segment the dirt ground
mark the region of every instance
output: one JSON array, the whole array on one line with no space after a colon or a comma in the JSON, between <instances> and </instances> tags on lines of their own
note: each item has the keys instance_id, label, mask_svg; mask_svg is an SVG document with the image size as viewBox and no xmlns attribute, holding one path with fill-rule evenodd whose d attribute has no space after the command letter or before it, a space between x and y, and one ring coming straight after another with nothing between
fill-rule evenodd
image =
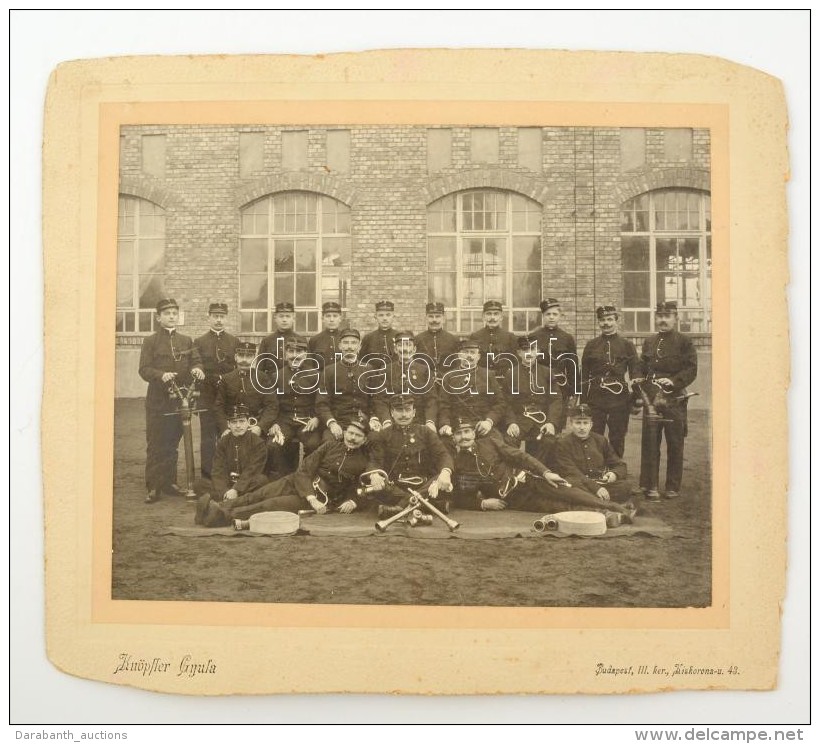
<instances>
[{"instance_id":1,"label":"dirt ground","mask_svg":"<svg viewBox=\"0 0 820 744\"><path fill-rule=\"evenodd\" d=\"M371 537L358 538L294 536L280 539L198 538L159 534L170 525L193 525L194 505L167 497L152 505L144 505L144 401L124 398L116 402L112 599L356 604L407 604L492 606L707 607L711 600L711 469L707 412L691 411L681 499L642 505L640 513L658 517L675 529L675 537L634 536L605 539L573 538L558 539L432 540ZM640 421L631 420L625 455L632 476L639 473ZM198 461L198 422L194 422L195 446ZM182 446L179 483L184 483Z\"/></svg>"}]
</instances>

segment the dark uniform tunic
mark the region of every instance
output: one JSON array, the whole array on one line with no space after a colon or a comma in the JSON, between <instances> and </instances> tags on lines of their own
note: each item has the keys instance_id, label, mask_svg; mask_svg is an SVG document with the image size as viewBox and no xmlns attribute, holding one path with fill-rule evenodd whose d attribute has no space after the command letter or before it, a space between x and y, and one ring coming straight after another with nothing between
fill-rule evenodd
<instances>
[{"instance_id":1,"label":"dark uniform tunic","mask_svg":"<svg viewBox=\"0 0 820 744\"><path fill-rule=\"evenodd\" d=\"M368 420L372 414L372 395L366 391L366 376L371 367L358 361L352 364L339 361L324 368L322 385L317 400L316 411L322 427L326 427L329 421L334 420L344 429L353 420L359 417L360 412ZM326 430L324 439L333 438Z\"/></svg>"},{"instance_id":2,"label":"dark uniform tunic","mask_svg":"<svg viewBox=\"0 0 820 744\"><path fill-rule=\"evenodd\" d=\"M252 432L248 431L240 437L228 435L220 439L216 447L211 478L199 481L195 487L196 494L210 493L217 500L221 499L228 490L233 489L240 495L259 488L267 483L264 471L268 454L264 440Z\"/></svg>"},{"instance_id":3,"label":"dark uniform tunic","mask_svg":"<svg viewBox=\"0 0 820 744\"><path fill-rule=\"evenodd\" d=\"M455 425L460 417L478 421L488 419L492 421L495 429L503 420L505 415L505 397L495 376L480 368L475 368L466 373L459 371L449 371L444 377L439 395L439 408L438 427Z\"/></svg>"},{"instance_id":4,"label":"dark uniform tunic","mask_svg":"<svg viewBox=\"0 0 820 744\"><path fill-rule=\"evenodd\" d=\"M417 355L423 354L433 360L437 378L441 377L445 370L444 364L449 357L451 366L459 350L460 342L456 336L444 330L433 331L428 330L418 334L415 338Z\"/></svg>"},{"instance_id":5,"label":"dark uniform tunic","mask_svg":"<svg viewBox=\"0 0 820 744\"><path fill-rule=\"evenodd\" d=\"M564 382L560 388L565 401L580 392L580 370L578 362L577 347L573 336L559 327L552 329L543 326L530 335L537 341L539 351L543 353L544 357L539 357L539 363L551 368L554 375L559 375ZM561 431L566 423L566 413L562 419Z\"/></svg>"},{"instance_id":6,"label":"dark uniform tunic","mask_svg":"<svg viewBox=\"0 0 820 744\"><path fill-rule=\"evenodd\" d=\"M310 338L308 342L308 351L318 356L321 369L337 362L336 354L339 350L339 336L341 332L339 329L333 330L325 329L316 335Z\"/></svg>"},{"instance_id":7,"label":"dark uniform tunic","mask_svg":"<svg viewBox=\"0 0 820 744\"><path fill-rule=\"evenodd\" d=\"M584 401L592 408L593 431L604 435L608 426L608 438L617 455L623 458L625 441L631 408L632 394L626 379L626 373L632 379L639 376L639 362L636 350L632 342L615 333L610 335L601 335L587 343L582 356L583 390Z\"/></svg>"},{"instance_id":8,"label":"dark uniform tunic","mask_svg":"<svg viewBox=\"0 0 820 744\"><path fill-rule=\"evenodd\" d=\"M250 372L237 369L223 376L217 388L214 410L217 425L220 435L228 429L228 417L236 405L244 405L248 408L250 416L256 418L263 437L276 420L278 413L278 405L277 398L273 390L273 380L262 372L257 372L258 377L257 381L261 390L254 386ZM272 392L263 392L268 389Z\"/></svg>"},{"instance_id":9,"label":"dark uniform tunic","mask_svg":"<svg viewBox=\"0 0 820 744\"><path fill-rule=\"evenodd\" d=\"M387 471L389 481L396 481L401 478L420 477L424 479L424 483L412 488L423 494L444 468L453 470L452 458L439 437L425 426L415 423L402 427L395 424L371 436L370 461L366 470L379 469ZM397 485L388 485L385 490L375 494L376 499L385 503L396 503L407 500L408 493Z\"/></svg>"},{"instance_id":10,"label":"dark uniform tunic","mask_svg":"<svg viewBox=\"0 0 820 744\"><path fill-rule=\"evenodd\" d=\"M667 445L666 491L680 492L683 467L684 441L687 431L687 400L677 397L685 394L685 388L696 380L698 366L696 349L689 338L675 330L648 337L644 342L640 359L640 374L650 381L656 378L669 378L673 384L672 392L664 394L667 404L659 413L671 422L648 425L644 415L642 435L642 451L640 484L642 488L653 490L658 489L661 439L665 433ZM653 404L660 391L656 385L644 383L643 387Z\"/></svg>"},{"instance_id":11,"label":"dark uniform tunic","mask_svg":"<svg viewBox=\"0 0 820 744\"><path fill-rule=\"evenodd\" d=\"M291 329L286 331L276 331L263 338L258 347L258 356L267 355L271 355L274 359L262 359L258 364L261 370L273 375L274 368L281 369L285 366L286 359L285 354L285 344L289 338L303 338Z\"/></svg>"},{"instance_id":12,"label":"dark uniform tunic","mask_svg":"<svg viewBox=\"0 0 820 744\"><path fill-rule=\"evenodd\" d=\"M626 479L627 473L626 464L620 459L607 439L602 435L591 432L586 440L581 439L571 432L561 437L557 445L555 455L557 472L575 487L595 495L602 486L609 492L611 500L625 502L630 499L632 484ZM607 470L616 474L617 480L611 483L599 483L598 481Z\"/></svg>"},{"instance_id":13,"label":"dark uniform tunic","mask_svg":"<svg viewBox=\"0 0 820 744\"><path fill-rule=\"evenodd\" d=\"M377 329L365 335L362 340L359 357L364 358L369 354L378 354L388 356L391 360L397 357L394 341L395 330L391 328L385 331Z\"/></svg>"},{"instance_id":14,"label":"dark uniform tunic","mask_svg":"<svg viewBox=\"0 0 820 744\"><path fill-rule=\"evenodd\" d=\"M502 498L510 508L523 511L533 511L543 513L561 508L572 499L576 489L563 487L556 488L540 478L547 469L541 462L519 449L492 438L476 439L471 448L464 450L456 449L454 454L453 501L457 508L480 509L482 500L490 498ZM513 476L525 470L528 475L522 483L513 484Z\"/></svg>"},{"instance_id":15,"label":"dark uniform tunic","mask_svg":"<svg viewBox=\"0 0 820 744\"><path fill-rule=\"evenodd\" d=\"M286 511L295 512L312 508L306 498L312 494L323 500L318 491L327 493L329 510L348 500L361 501L355 494L359 483L359 476L367 469L368 455L364 447L352 450L342 442L333 441L324 443L302 462L297 472L272 482L253 492L222 505L228 519L246 519L254 514L267 511Z\"/></svg>"},{"instance_id":16,"label":"dark uniform tunic","mask_svg":"<svg viewBox=\"0 0 820 744\"><path fill-rule=\"evenodd\" d=\"M201 368L199 353L191 338L177 332L160 328L157 332L145 339L141 348L139 371L141 378L148 382L146 398L146 440L147 444L145 478L147 489L172 493L176 482L179 442L184 432L180 415L163 415L177 411L177 401L169 396L169 383L162 382L163 373L177 372L175 383L179 386L188 386L193 379L190 373L193 368Z\"/></svg>"},{"instance_id":17,"label":"dark uniform tunic","mask_svg":"<svg viewBox=\"0 0 820 744\"><path fill-rule=\"evenodd\" d=\"M295 471L299 462L299 443L303 445L306 457L321 445L322 437L320 426L309 432L301 431L304 424L296 419L306 420L316 416L316 409L320 374L309 366L309 360L301 372L286 365L280 371L276 386L278 411L275 423L279 425L285 439L284 445L272 444L272 470L279 476Z\"/></svg>"},{"instance_id":18,"label":"dark uniform tunic","mask_svg":"<svg viewBox=\"0 0 820 744\"><path fill-rule=\"evenodd\" d=\"M493 328L485 327L470 334L470 339L476 340L479 344L479 349L481 354L479 365L484 368L493 371L499 380L517 359L518 339L514 334L502 328ZM511 355L507 358L501 358L491 359L493 354L498 357L503 354Z\"/></svg>"},{"instance_id":19,"label":"dark uniform tunic","mask_svg":"<svg viewBox=\"0 0 820 744\"><path fill-rule=\"evenodd\" d=\"M199 352L205 376L202 386L199 402L200 413L199 413L201 440L200 445L200 468L203 479L209 477L216 444L223 429L219 429L214 411L214 406L218 384L222 376L232 371L236 366L234 355L239 341L235 336L225 331L218 332L211 330L195 339L194 344Z\"/></svg>"},{"instance_id":20,"label":"dark uniform tunic","mask_svg":"<svg viewBox=\"0 0 820 744\"><path fill-rule=\"evenodd\" d=\"M412 359L407 364L397 359L386 368L386 384L384 389L374 397L374 414L383 424L390 420L389 400L393 395L408 394L413 397L416 411L415 421L423 424L429 422L436 423L438 416L438 397L435 382L435 373L430 362Z\"/></svg>"},{"instance_id":21,"label":"dark uniform tunic","mask_svg":"<svg viewBox=\"0 0 820 744\"><path fill-rule=\"evenodd\" d=\"M557 435L539 434L543 425L551 422L557 434L560 430L561 421L564 413L564 400L556 381L551 378L548 366L533 363L529 368L521 362L505 374L503 382L503 391L507 401L502 427L505 441L516 448L524 440L526 449L531 455L549 465ZM505 432L512 423L518 425L520 432L518 437L511 437ZM542 424L525 414L530 414L540 421L542 415L546 417Z\"/></svg>"}]
</instances>

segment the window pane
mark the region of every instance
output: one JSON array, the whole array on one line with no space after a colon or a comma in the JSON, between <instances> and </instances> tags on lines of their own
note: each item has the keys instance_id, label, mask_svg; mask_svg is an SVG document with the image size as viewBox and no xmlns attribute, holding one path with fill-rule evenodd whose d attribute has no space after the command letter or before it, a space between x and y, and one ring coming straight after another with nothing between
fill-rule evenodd
<instances>
[{"instance_id":1,"label":"window pane","mask_svg":"<svg viewBox=\"0 0 820 744\"><path fill-rule=\"evenodd\" d=\"M484 300L495 299L499 300L506 305L507 301L506 286L505 276L503 273L485 276L485 295Z\"/></svg>"},{"instance_id":2,"label":"window pane","mask_svg":"<svg viewBox=\"0 0 820 744\"><path fill-rule=\"evenodd\" d=\"M512 331L518 333L523 333L527 332L527 311L514 311L512 314L512 322L513 324Z\"/></svg>"},{"instance_id":3,"label":"window pane","mask_svg":"<svg viewBox=\"0 0 820 744\"><path fill-rule=\"evenodd\" d=\"M117 281L117 298L116 302L118 307L134 307L133 286L133 279L131 275L127 276L118 276Z\"/></svg>"},{"instance_id":4,"label":"window pane","mask_svg":"<svg viewBox=\"0 0 820 744\"><path fill-rule=\"evenodd\" d=\"M266 272L268 268L268 243L267 239L261 238L246 238L241 240L240 259L240 272L247 273Z\"/></svg>"},{"instance_id":5,"label":"window pane","mask_svg":"<svg viewBox=\"0 0 820 744\"><path fill-rule=\"evenodd\" d=\"M240 314L240 333L249 333L253 331L253 313L244 313L244 312Z\"/></svg>"},{"instance_id":6,"label":"window pane","mask_svg":"<svg viewBox=\"0 0 820 744\"><path fill-rule=\"evenodd\" d=\"M268 295L268 282L267 275L243 275L240 276L240 303L242 308L267 308Z\"/></svg>"},{"instance_id":7,"label":"window pane","mask_svg":"<svg viewBox=\"0 0 820 744\"><path fill-rule=\"evenodd\" d=\"M463 242L462 251L462 260L464 270L474 272L483 270L483 240L479 239L468 239Z\"/></svg>"},{"instance_id":8,"label":"window pane","mask_svg":"<svg viewBox=\"0 0 820 744\"><path fill-rule=\"evenodd\" d=\"M129 274L133 273L133 246L134 244L132 240L118 240L118 246L117 269L117 274Z\"/></svg>"},{"instance_id":9,"label":"window pane","mask_svg":"<svg viewBox=\"0 0 820 744\"><path fill-rule=\"evenodd\" d=\"M639 211L641 210L635 212L635 232L649 232L649 211Z\"/></svg>"},{"instance_id":10,"label":"window pane","mask_svg":"<svg viewBox=\"0 0 820 744\"><path fill-rule=\"evenodd\" d=\"M125 313L124 318L125 323L124 326L125 332L136 332L136 314L129 312L130 313Z\"/></svg>"},{"instance_id":11,"label":"window pane","mask_svg":"<svg viewBox=\"0 0 820 744\"><path fill-rule=\"evenodd\" d=\"M624 273L624 306L633 308L650 307L650 274L647 272L639 273Z\"/></svg>"},{"instance_id":12,"label":"window pane","mask_svg":"<svg viewBox=\"0 0 820 744\"><path fill-rule=\"evenodd\" d=\"M274 269L275 272L292 272L294 269L294 242L291 240L275 240Z\"/></svg>"},{"instance_id":13,"label":"window pane","mask_svg":"<svg viewBox=\"0 0 820 744\"><path fill-rule=\"evenodd\" d=\"M164 252L165 244L163 239L149 238L144 238L139 240L138 251L138 265L140 273L161 273L164 269Z\"/></svg>"},{"instance_id":14,"label":"window pane","mask_svg":"<svg viewBox=\"0 0 820 744\"><path fill-rule=\"evenodd\" d=\"M658 271L673 270L682 268L682 263L677 254L677 239L659 238L656 241L656 267Z\"/></svg>"},{"instance_id":15,"label":"window pane","mask_svg":"<svg viewBox=\"0 0 820 744\"><path fill-rule=\"evenodd\" d=\"M437 271L455 269L456 265L456 240L454 237L450 238L437 238L431 237L428 241L428 266L430 270Z\"/></svg>"},{"instance_id":16,"label":"window pane","mask_svg":"<svg viewBox=\"0 0 820 744\"><path fill-rule=\"evenodd\" d=\"M466 307L473 307L482 306L484 299L484 287L482 275L469 274L465 274L463 280L463 288L462 305Z\"/></svg>"},{"instance_id":17,"label":"window pane","mask_svg":"<svg viewBox=\"0 0 820 744\"><path fill-rule=\"evenodd\" d=\"M115 328L115 332L119 333L125 331L125 319L123 313L117 313L116 316Z\"/></svg>"},{"instance_id":18,"label":"window pane","mask_svg":"<svg viewBox=\"0 0 820 744\"><path fill-rule=\"evenodd\" d=\"M315 271L316 267L316 241L312 240L296 240L295 263L296 271Z\"/></svg>"},{"instance_id":19,"label":"window pane","mask_svg":"<svg viewBox=\"0 0 820 744\"><path fill-rule=\"evenodd\" d=\"M535 272L529 272L527 273L515 273L513 276L513 305L516 307L531 307L538 306L540 300L541 288L540 274Z\"/></svg>"},{"instance_id":20,"label":"window pane","mask_svg":"<svg viewBox=\"0 0 820 744\"><path fill-rule=\"evenodd\" d=\"M530 237L513 237L513 269L541 270L541 241L539 237L534 236Z\"/></svg>"},{"instance_id":21,"label":"window pane","mask_svg":"<svg viewBox=\"0 0 820 744\"><path fill-rule=\"evenodd\" d=\"M446 307L456 306L456 274L454 273L431 273L428 278L428 301L434 301L443 302Z\"/></svg>"},{"instance_id":22,"label":"window pane","mask_svg":"<svg viewBox=\"0 0 820 744\"><path fill-rule=\"evenodd\" d=\"M646 271L650 269L649 258L649 237L627 237L625 236L621 238L623 271L628 271L639 270Z\"/></svg>"},{"instance_id":23,"label":"window pane","mask_svg":"<svg viewBox=\"0 0 820 744\"><path fill-rule=\"evenodd\" d=\"M153 330L152 321L152 313L138 313L137 315L139 322L139 332L150 332Z\"/></svg>"},{"instance_id":24,"label":"window pane","mask_svg":"<svg viewBox=\"0 0 820 744\"><path fill-rule=\"evenodd\" d=\"M163 277L159 275L141 275L139 278L139 290L140 294L139 303L139 308L155 308L159 300L163 298L164 294L164 286Z\"/></svg>"},{"instance_id":25,"label":"window pane","mask_svg":"<svg viewBox=\"0 0 820 744\"><path fill-rule=\"evenodd\" d=\"M634 232L635 230L634 211L631 209L626 209L621 212L621 232Z\"/></svg>"},{"instance_id":26,"label":"window pane","mask_svg":"<svg viewBox=\"0 0 820 744\"><path fill-rule=\"evenodd\" d=\"M485 266L487 271L503 271L506 267L506 240L502 239L497 239L489 238L485 240Z\"/></svg>"},{"instance_id":27,"label":"window pane","mask_svg":"<svg viewBox=\"0 0 820 744\"><path fill-rule=\"evenodd\" d=\"M648 332L651 330L650 326L651 320L649 312L637 312L636 315L636 330L639 332Z\"/></svg>"},{"instance_id":28,"label":"window pane","mask_svg":"<svg viewBox=\"0 0 820 744\"><path fill-rule=\"evenodd\" d=\"M281 302L294 302L294 274L274 275L274 296L273 300L274 304Z\"/></svg>"},{"instance_id":29,"label":"window pane","mask_svg":"<svg viewBox=\"0 0 820 744\"><path fill-rule=\"evenodd\" d=\"M300 307L307 306L316 306L316 281L315 274L296 274L296 295L295 304Z\"/></svg>"},{"instance_id":30,"label":"window pane","mask_svg":"<svg viewBox=\"0 0 820 744\"><path fill-rule=\"evenodd\" d=\"M346 266L350 265L351 259L351 240L348 236L344 238L323 238L322 243L322 267Z\"/></svg>"},{"instance_id":31,"label":"window pane","mask_svg":"<svg viewBox=\"0 0 820 744\"><path fill-rule=\"evenodd\" d=\"M347 305L347 298L350 282L350 269L344 269L333 268L323 270L321 281L321 302L334 301L339 302L344 309Z\"/></svg>"}]
</instances>

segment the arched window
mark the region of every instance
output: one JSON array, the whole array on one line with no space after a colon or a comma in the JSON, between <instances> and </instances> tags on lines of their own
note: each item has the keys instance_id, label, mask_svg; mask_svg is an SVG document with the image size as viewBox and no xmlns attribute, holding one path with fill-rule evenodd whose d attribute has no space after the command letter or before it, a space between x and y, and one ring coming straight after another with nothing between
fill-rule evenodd
<instances>
[{"instance_id":1,"label":"arched window","mask_svg":"<svg viewBox=\"0 0 820 744\"><path fill-rule=\"evenodd\" d=\"M710 196L704 192L688 189L661 189L639 195L623 204L621 210L621 240L624 298L623 309L625 331L654 332L654 306L661 301L678 301L680 329L687 332L708 333L711 329L711 215Z\"/></svg>"},{"instance_id":2,"label":"arched window","mask_svg":"<svg viewBox=\"0 0 820 744\"><path fill-rule=\"evenodd\" d=\"M120 333L148 333L154 331L155 304L164 296L165 246L165 212L161 207L149 201L132 196L120 195L118 217L117 302L116 331Z\"/></svg>"},{"instance_id":3,"label":"arched window","mask_svg":"<svg viewBox=\"0 0 820 744\"><path fill-rule=\"evenodd\" d=\"M448 312L448 327L455 333L468 333L482 327L482 304L491 299L501 300L505 308L506 328L519 332L525 332L540 325L541 316L538 308L541 292L541 207L537 202L512 192L485 189L465 191L445 196L428 206L428 299L443 302Z\"/></svg>"},{"instance_id":4,"label":"arched window","mask_svg":"<svg viewBox=\"0 0 820 744\"><path fill-rule=\"evenodd\" d=\"M310 192L295 191L280 193L260 199L241 211L240 282L241 332L270 332L272 328L272 313L276 302L293 302L296 309L295 331L305 333L317 332L320 328L321 304L335 299L346 309L350 277L351 253L350 208L330 197Z\"/></svg>"}]
</instances>

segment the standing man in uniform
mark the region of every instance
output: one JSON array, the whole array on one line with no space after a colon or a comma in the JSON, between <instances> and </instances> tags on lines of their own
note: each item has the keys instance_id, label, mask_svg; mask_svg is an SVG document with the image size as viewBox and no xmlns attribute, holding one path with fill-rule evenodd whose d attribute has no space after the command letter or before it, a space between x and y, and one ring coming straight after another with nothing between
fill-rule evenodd
<instances>
[{"instance_id":1,"label":"standing man in uniform","mask_svg":"<svg viewBox=\"0 0 820 744\"><path fill-rule=\"evenodd\" d=\"M342 320L342 309L340 303L333 301L327 301L322 306L322 314L323 330L315 336L311 337L308 343L308 350L319 358L321 369L338 362L336 355L339 350L340 332L339 328Z\"/></svg>"},{"instance_id":2,"label":"standing man in uniform","mask_svg":"<svg viewBox=\"0 0 820 744\"><path fill-rule=\"evenodd\" d=\"M426 355L434 363L436 378L440 380L446 370L456 363L456 359L459 349L459 339L444 329L445 317L445 308L442 302L429 302L426 306L426 315L427 329L415 337L417 355Z\"/></svg>"},{"instance_id":3,"label":"standing man in uniform","mask_svg":"<svg viewBox=\"0 0 820 744\"><path fill-rule=\"evenodd\" d=\"M140 355L139 374L148 384L146 399L146 439L147 443L145 477L147 492L145 503L153 503L164 495L185 495L176 483L179 443L183 435L182 416L174 415L177 410L176 404L169 394L169 385L188 386L192 380L202 381L205 377L200 361L198 352L191 338L176 331L179 315L179 305L173 298L159 300L156 310L159 329L144 340Z\"/></svg>"},{"instance_id":4,"label":"standing man in uniform","mask_svg":"<svg viewBox=\"0 0 820 744\"><path fill-rule=\"evenodd\" d=\"M560 424L559 435L566 426L566 411L570 397L580 394L580 374L576 343L573 336L558 326L562 314L560 301L555 298L548 298L539 303L542 314L542 326L531 335L536 339L539 348L546 355L539 361L551 368L553 376L557 379L565 404L565 411Z\"/></svg>"},{"instance_id":5,"label":"standing man in uniform","mask_svg":"<svg viewBox=\"0 0 820 744\"><path fill-rule=\"evenodd\" d=\"M280 302L275 305L274 320L277 329L261 341L258 352L261 358L257 364L262 371L272 374L274 369L281 370L285 365L285 346L288 341L295 338L302 339L293 329L295 318L295 308L292 302Z\"/></svg>"},{"instance_id":6,"label":"standing man in uniform","mask_svg":"<svg viewBox=\"0 0 820 744\"><path fill-rule=\"evenodd\" d=\"M377 323L377 329L365 335L362 341L360 355L366 362L368 355L375 354L386 356L389 360L393 360L396 355L394 343L395 332L392 326L394 318L394 303L386 300L375 303L375 312L374 316Z\"/></svg>"},{"instance_id":7,"label":"standing man in uniform","mask_svg":"<svg viewBox=\"0 0 820 744\"><path fill-rule=\"evenodd\" d=\"M642 380L637 381L653 406L665 421L652 420L645 406L643 419L640 485L649 501L660 501L659 484L660 450L661 439L665 434L667 449L667 463L665 493L667 500L679 497L683 470L684 442L687 432L687 387L696 380L698 365L696 349L689 338L677 330L678 310L676 301L658 302L655 315L655 325L657 333L644 341L640 361Z\"/></svg>"},{"instance_id":8,"label":"standing man in uniform","mask_svg":"<svg viewBox=\"0 0 820 744\"><path fill-rule=\"evenodd\" d=\"M470 338L478 342L481 356L479 365L495 375L496 379L500 382L507 370L516 363L516 353L518 348L517 337L502 327L503 315L503 304L495 299L483 303L483 314L484 328L472 333Z\"/></svg>"},{"instance_id":9,"label":"standing man in uniform","mask_svg":"<svg viewBox=\"0 0 820 744\"><path fill-rule=\"evenodd\" d=\"M194 343L199 353L205 375L199 402L200 411L199 416L201 437L200 448L200 468L202 478L207 479L211 477L211 466L217 442L222 432L219 427L214 409L217 387L223 376L235 369L235 355L238 342L237 338L225 330L228 308L226 303L214 302L209 305L208 315L210 328L206 333L195 339Z\"/></svg>"},{"instance_id":10,"label":"standing man in uniform","mask_svg":"<svg viewBox=\"0 0 820 744\"><path fill-rule=\"evenodd\" d=\"M603 436L608 428L608 439L618 457L623 457L631 407L632 396L626 375L632 380L639 376L639 362L637 352L633 344L618 333L619 314L612 304L597 307L596 313L601 335L586 344L582 357L583 395L592 412L592 431Z\"/></svg>"}]
</instances>

